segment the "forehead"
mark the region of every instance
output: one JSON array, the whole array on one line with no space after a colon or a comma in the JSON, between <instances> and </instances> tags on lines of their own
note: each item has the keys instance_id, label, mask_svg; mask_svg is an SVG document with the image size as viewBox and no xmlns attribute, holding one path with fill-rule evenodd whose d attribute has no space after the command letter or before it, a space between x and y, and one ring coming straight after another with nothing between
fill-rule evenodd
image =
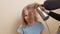
<instances>
[{"instance_id":1,"label":"forehead","mask_svg":"<svg viewBox=\"0 0 60 34\"><path fill-rule=\"evenodd\" d=\"M23 14L35 13L35 10L31 7L25 7L23 12L25 13Z\"/></svg>"},{"instance_id":2,"label":"forehead","mask_svg":"<svg viewBox=\"0 0 60 34\"><path fill-rule=\"evenodd\" d=\"M28 14L28 10L26 10L25 9L24 14Z\"/></svg>"}]
</instances>

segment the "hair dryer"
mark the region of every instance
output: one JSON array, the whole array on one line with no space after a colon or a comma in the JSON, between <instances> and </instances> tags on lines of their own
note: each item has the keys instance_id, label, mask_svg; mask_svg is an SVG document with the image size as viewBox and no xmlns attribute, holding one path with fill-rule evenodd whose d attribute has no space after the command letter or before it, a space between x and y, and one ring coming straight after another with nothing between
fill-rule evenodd
<instances>
[{"instance_id":1,"label":"hair dryer","mask_svg":"<svg viewBox=\"0 0 60 34\"><path fill-rule=\"evenodd\" d=\"M39 6L40 5L34 7L38 12L39 13L43 20L47 20L49 17L49 15L42 10L41 9Z\"/></svg>"}]
</instances>

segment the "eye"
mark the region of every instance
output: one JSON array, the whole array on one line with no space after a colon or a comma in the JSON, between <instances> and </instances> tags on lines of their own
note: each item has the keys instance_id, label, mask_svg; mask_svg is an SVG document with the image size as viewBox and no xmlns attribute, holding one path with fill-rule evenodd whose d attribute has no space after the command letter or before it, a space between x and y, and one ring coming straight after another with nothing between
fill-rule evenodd
<instances>
[{"instance_id":1,"label":"eye","mask_svg":"<svg viewBox=\"0 0 60 34\"><path fill-rule=\"evenodd\" d=\"M25 16L27 16L26 14Z\"/></svg>"},{"instance_id":2,"label":"eye","mask_svg":"<svg viewBox=\"0 0 60 34\"><path fill-rule=\"evenodd\" d=\"M28 14L27 14L23 16L28 16Z\"/></svg>"}]
</instances>

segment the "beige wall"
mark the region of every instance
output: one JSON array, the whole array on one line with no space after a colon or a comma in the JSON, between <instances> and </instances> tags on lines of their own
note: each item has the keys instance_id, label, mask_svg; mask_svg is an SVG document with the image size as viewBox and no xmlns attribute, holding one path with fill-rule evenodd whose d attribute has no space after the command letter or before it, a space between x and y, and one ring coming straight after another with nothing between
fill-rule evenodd
<instances>
[{"instance_id":1,"label":"beige wall","mask_svg":"<svg viewBox=\"0 0 60 34\"><path fill-rule=\"evenodd\" d=\"M21 12L22 8L28 4L36 2L43 4L43 2L46 0L0 0L0 34L18 34L17 29L19 25L21 22ZM47 21L46 21L49 27L51 34L53 34L51 33L55 34L55 32L56 32L59 21L57 21L50 17ZM43 33L45 34L49 34L48 28L47 27L44 21L40 18L39 21L40 19L41 23L42 21L45 26L45 29ZM59 11L58 13L60 13ZM54 26L54 30L53 28ZM52 22L52 20L53 20L53 21ZM56 22L57 22L57 23L56 24Z\"/></svg>"}]
</instances>

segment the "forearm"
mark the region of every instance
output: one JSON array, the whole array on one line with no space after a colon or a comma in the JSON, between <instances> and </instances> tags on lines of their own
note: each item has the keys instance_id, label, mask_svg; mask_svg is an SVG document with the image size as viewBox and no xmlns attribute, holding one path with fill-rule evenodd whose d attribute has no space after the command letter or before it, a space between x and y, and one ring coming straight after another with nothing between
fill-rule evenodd
<instances>
[{"instance_id":1,"label":"forearm","mask_svg":"<svg viewBox=\"0 0 60 34\"><path fill-rule=\"evenodd\" d=\"M49 15L55 19L59 21L60 21L60 14L57 14L53 12L51 12L47 15Z\"/></svg>"},{"instance_id":2,"label":"forearm","mask_svg":"<svg viewBox=\"0 0 60 34\"><path fill-rule=\"evenodd\" d=\"M50 1L45 1L44 4L45 9L49 10L53 10L59 8L60 8L60 0L48 0Z\"/></svg>"}]
</instances>

